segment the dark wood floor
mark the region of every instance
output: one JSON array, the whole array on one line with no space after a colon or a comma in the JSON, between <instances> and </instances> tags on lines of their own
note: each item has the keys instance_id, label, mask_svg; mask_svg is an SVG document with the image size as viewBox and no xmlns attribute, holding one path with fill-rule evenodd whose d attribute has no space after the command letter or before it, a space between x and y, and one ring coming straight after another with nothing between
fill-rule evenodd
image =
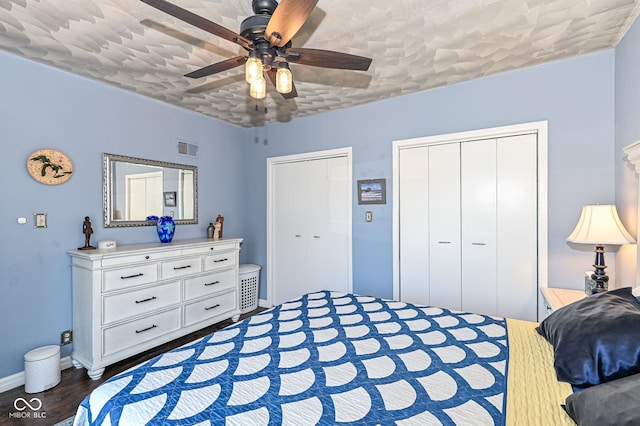
<instances>
[{"instance_id":1,"label":"dark wood floor","mask_svg":"<svg viewBox=\"0 0 640 426\"><path fill-rule=\"evenodd\" d=\"M167 351L204 336L232 324L231 320L229 319L163 345L133 357L107 367L101 379L93 381L87 375L85 369L69 368L61 372L61 382L54 388L41 393L31 394L24 393L24 385L0 394L0 425L21 425L36 426L43 425L50 426L74 415L78 406L87 394L107 379L140 363ZM38 398L42 403L42 408L34 413L27 408L23 413L31 415L27 418L15 418L17 411L13 404L17 398L23 398L28 401L32 398ZM263 307L256 310L242 315L242 319L264 310ZM34 418L34 414L40 416L46 418Z\"/></svg>"}]
</instances>

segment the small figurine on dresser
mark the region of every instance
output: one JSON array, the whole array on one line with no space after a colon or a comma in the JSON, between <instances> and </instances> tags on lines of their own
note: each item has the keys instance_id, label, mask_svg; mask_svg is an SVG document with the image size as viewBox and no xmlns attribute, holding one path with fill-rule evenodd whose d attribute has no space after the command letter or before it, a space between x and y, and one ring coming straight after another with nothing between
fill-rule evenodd
<instances>
[{"instance_id":1,"label":"small figurine on dresser","mask_svg":"<svg viewBox=\"0 0 640 426\"><path fill-rule=\"evenodd\" d=\"M83 232L85 236L85 245L82 247L78 249L81 250L92 250L96 249L96 248L90 245L90 240L91 236L93 233L93 231L89 216L86 216L83 223Z\"/></svg>"},{"instance_id":2,"label":"small figurine on dresser","mask_svg":"<svg viewBox=\"0 0 640 426\"><path fill-rule=\"evenodd\" d=\"M209 239L213 239L215 234L215 228L213 224L214 223L210 223L207 229L207 238Z\"/></svg>"},{"instance_id":3,"label":"small figurine on dresser","mask_svg":"<svg viewBox=\"0 0 640 426\"><path fill-rule=\"evenodd\" d=\"M222 239L223 237L223 227L224 217L220 215L218 215L215 224L214 239Z\"/></svg>"}]
</instances>

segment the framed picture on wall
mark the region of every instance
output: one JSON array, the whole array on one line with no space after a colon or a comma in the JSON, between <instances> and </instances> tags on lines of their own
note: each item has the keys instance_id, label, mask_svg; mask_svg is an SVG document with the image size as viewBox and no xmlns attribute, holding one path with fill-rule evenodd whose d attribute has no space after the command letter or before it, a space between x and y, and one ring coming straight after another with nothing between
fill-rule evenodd
<instances>
[{"instance_id":1,"label":"framed picture on wall","mask_svg":"<svg viewBox=\"0 0 640 426\"><path fill-rule=\"evenodd\" d=\"M358 192L358 204L386 204L386 179L372 179L368 180L357 180Z\"/></svg>"},{"instance_id":2,"label":"framed picture on wall","mask_svg":"<svg viewBox=\"0 0 640 426\"><path fill-rule=\"evenodd\" d=\"M175 207L176 205L176 193L175 191L173 192L164 192L164 206L167 207Z\"/></svg>"}]
</instances>

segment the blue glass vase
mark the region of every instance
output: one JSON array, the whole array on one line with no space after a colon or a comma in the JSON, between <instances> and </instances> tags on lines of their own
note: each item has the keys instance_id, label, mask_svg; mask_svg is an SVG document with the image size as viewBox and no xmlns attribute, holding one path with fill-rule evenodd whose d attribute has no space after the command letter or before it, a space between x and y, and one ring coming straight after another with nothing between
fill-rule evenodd
<instances>
[{"instance_id":1,"label":"blue glass vase","mask_svg":"<svg viewBox=\"0 0 640 426\"><path fill-rule=\"evenodd\" d=\"M161 243L170 243L174 235L176 226L174 221L172 217L168 216L163 216L157 219L157 232Z\"/></svg>"}]
</instances>

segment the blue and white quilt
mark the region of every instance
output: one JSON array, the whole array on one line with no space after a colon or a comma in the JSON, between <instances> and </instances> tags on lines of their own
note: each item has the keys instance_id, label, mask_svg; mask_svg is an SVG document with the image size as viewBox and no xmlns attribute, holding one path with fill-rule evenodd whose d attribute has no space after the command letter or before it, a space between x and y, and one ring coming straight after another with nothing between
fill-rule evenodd
<instances>
[{"instance_id":1,"label":"blue and white quilt","mask_svg":"<svg viewBox=\"0 0 640 426\"><path fill-rule=\"evenodd\" d=\"M320 292L311 294L268 310L184 346L168 352L108 380L84 399L75 418L75 425L280 425L373 425L504 424L506 377L508 354L505 319L343 293Z\"/></svg>"}]
</instances>

